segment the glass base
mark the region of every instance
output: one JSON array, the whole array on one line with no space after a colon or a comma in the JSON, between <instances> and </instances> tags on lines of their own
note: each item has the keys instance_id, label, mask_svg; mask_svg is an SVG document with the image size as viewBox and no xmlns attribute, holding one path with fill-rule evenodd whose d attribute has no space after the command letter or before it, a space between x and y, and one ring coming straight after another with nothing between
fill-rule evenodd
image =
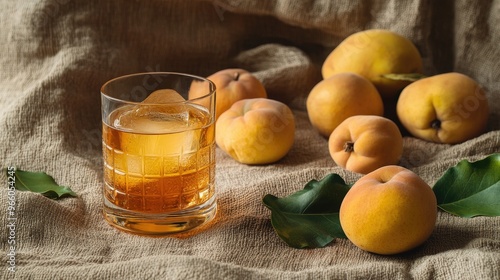
<instances>
[{"instance_id":1,"label":"glass base","mask_svg":"<svg viewBox=\"0 0 500 280\"><path fill-rule=\"evenodd\" d=\"M199 206L176 212L155 214L136 212L123 209L117 207L113 204L104 199L104 205L103 214L106 221L111 225L126 232L135 234L153 236L159 236L182 232L195 228L209 222L215 217L217 209L217 204L214 195L210 200Z\"/></svg>"}]
</instances>

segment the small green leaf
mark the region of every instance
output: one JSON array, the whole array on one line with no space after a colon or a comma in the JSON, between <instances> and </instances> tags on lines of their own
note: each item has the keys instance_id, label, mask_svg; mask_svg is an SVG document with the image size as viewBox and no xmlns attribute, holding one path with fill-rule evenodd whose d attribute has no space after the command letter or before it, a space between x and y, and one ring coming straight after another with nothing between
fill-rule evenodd
<instances>
[{"instance_id":1,"label":"small green leaf","mask_svg":"<svg viewBox=\"0 0 500 280\"><path fill-rule=\"evenodd\" d=\"M385 74L381 76L384 78L385 78L393 80L406 81L413 82L421 79L426 77L425 75L418 73L408 73L400 74L393 73L389 74Z\"/></svg>"},{"instance_id":2,"label":"small green leaf","mask_svg":"<svg viewBox=\"0 0 500 280\"><path fill-rule=\"evenodd\" d=\"M68 187L58 185L52 177L43 172L32 172L16 169L14 174L15 180L15 188L20 191L30 191L35 193L39 193L49 198L53 199L57 199L68 196L72 196L76 197L77 195ZM12 173L8 173L8 177L9 175Z\"/></svg>"},{"instance_id":3,"label":"small green leaf","mask_svg":"<svg viewBox=\"0 0 500 280\"><path fill-rule=\"evenodd\" d=\"M314 248L323 247L330 243L334 238L346 238L340 224L338 212L342 201L350 187L344 181L338 174L329 174L319 181L313 179L305 185L304 189L296 192L284 198L278 198L269 194L263 197L263 202L271 211L271 223L277 235L290 246L296 248Z\"/></svg>"},{"instance_id":4,"label":"small green leaf","mask_svg":"<svg viewBox=\"0 0 500 280\"><path fill-rule=\"evenodd\" d=\"M463 160L454 167L448 169L442 177L434 185L433 190L436 196L439 208L449 213L463 217L488 216L500 216L500 154L496 153L476 162L470 162Z\"/></svg>"}]
</instances>

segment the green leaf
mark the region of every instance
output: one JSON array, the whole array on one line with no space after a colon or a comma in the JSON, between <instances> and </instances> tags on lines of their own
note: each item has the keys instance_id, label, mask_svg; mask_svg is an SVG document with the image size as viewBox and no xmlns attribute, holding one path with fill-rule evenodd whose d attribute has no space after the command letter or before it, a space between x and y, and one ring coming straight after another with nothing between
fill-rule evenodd
<instances>
[{"instance_id":1,"label":"green leaf","mask_svg":"<svg viewBox=\"0 0 500 280\"><path fill-rule=\"evenodd\" d=\"M343 199L350 188L338 174L329 174L319 181L313 179L305 185L304 189L296 192L284 198L278 198L269 194L263 197L263 202L271 211L271 223L277 235L290 246L296 248L314 248L323 247L330 243L334 238L347 238L341 227L338 213Z\"/></svg>"},{"instance_id":2,"label":"green leaf","mask_svg":"<svg viewBox=\"0 0 500 280\"><path fill-rule=\"evenodd\" d=\"M72 196L76 197L77 195L68 187L58 185L52 177L43 172L32 172L16 169L14 173L15 181L15 188L20 191L30 191L35 193L39 193L49 198L53 199L57 199L68 196ZM8 176L12 174L12 172L7 171Z\"/></svg>"},{"instance_id":3,"label":"green leaf","mask_svg":"<svg viewBox=\"0 0 500 280\"><path fill-rule=\"evenodd\" d=\"M449 213L463 217L488 216L500 216L500 154L496 153L476 162L470 162L463 160L454 167L448 169L445 173L434 185L433 190L436 196L439 208Z\"/></svg>"}]
</instances>

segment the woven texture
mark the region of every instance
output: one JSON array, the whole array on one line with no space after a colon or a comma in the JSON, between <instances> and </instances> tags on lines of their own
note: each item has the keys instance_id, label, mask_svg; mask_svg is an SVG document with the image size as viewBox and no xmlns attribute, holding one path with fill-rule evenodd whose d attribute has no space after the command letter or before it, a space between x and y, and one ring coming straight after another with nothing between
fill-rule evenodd
<instances>
[{"instance_id":1,"label":"woven texture","mask_svg":"<svg viewBox=\"0 0 500 280\"><path fill-rule=\"evenodd\" d=\"M305 100L311 88L321 79L320 68L328 53L347 36L360 30L382 28L396 31L414 42L424 58L425 73L429 75L454 71L470 75L486 89L491 108L488 132L472 140L456 145L434 144L410 137L404 138L404 154L400 164L417 173L431 185L449 168L462 159L477 160L500 150L500 1L410 1L249 0L175 1L64 1L48 0L16 1L1 0L0 5L0 156L2 167L15 166L23 170L42 171L52 175L60 185L70 186L79 197L54 201L33 193L17 192L16 265L18 279L397 279L500 279L500 218L479 217L466 220L440 211L434 233L424 245L410 252L394 256L381 256L361 251L346 239L337 239L325 248L300 250L288 247L274 232L270 222L270 213L261 202L265 194L285 196L303 188L308 181L321 178L330 173L338 173L348 182L354 182L360 176L337 167L329 155L327 141L312 128L305 110ZM293 108L297 125L295 143L288 155L274 165L250 166L237 163L217 148L216 182L219 210L214 222L202 230L164 238L147 238L123 233L111 227L103 220L101 212L101 190L103 182L101 143L100 86L109 79L134 72L157 71L185 72L205 76L227 67L243 67L254 73L264 84L271 98L285 102ZM7 192L5 187L0 196L0 222L7 226ZM14 277L7 269L7 255L3 253L0 279ZM5 228L0 236L2 253L9 250ZM7 179L3 173L0 178L6 185Z\"/></svg>"}]
</instances>

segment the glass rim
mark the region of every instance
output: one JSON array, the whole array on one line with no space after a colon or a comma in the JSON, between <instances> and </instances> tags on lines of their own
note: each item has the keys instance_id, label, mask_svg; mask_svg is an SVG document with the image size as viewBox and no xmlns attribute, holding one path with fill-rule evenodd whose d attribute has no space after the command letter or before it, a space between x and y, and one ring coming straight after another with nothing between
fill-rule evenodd
<instances>
[{"instance_id":1,"label":"glass rim","mask_svg":"<svg viewBox=\"0 0 500 280\"><path fill-rule=\"evenodd\" d=\"M143 72L128 74L116 77L109 80L102 85L100 89L101 96L103 96L110 100L120 102L125 104L138 105L146 105L137 101L131 101L118 98L105 93L103 89L111 83L128 78L132 77L150 75L173 75L183 77L187 77L197 80L201 81L208 82L213 90L209 90L207 94L191 99L187 99L183 101L174 101L167 103L148 103L147 105L154 105L177 104L181 104L190 103L194 101L201 100L208 97L212 95L216 92L216 87L215 83L207 78L187 73L162 71L160 72Z\"/></svg>"}]
</instances>

